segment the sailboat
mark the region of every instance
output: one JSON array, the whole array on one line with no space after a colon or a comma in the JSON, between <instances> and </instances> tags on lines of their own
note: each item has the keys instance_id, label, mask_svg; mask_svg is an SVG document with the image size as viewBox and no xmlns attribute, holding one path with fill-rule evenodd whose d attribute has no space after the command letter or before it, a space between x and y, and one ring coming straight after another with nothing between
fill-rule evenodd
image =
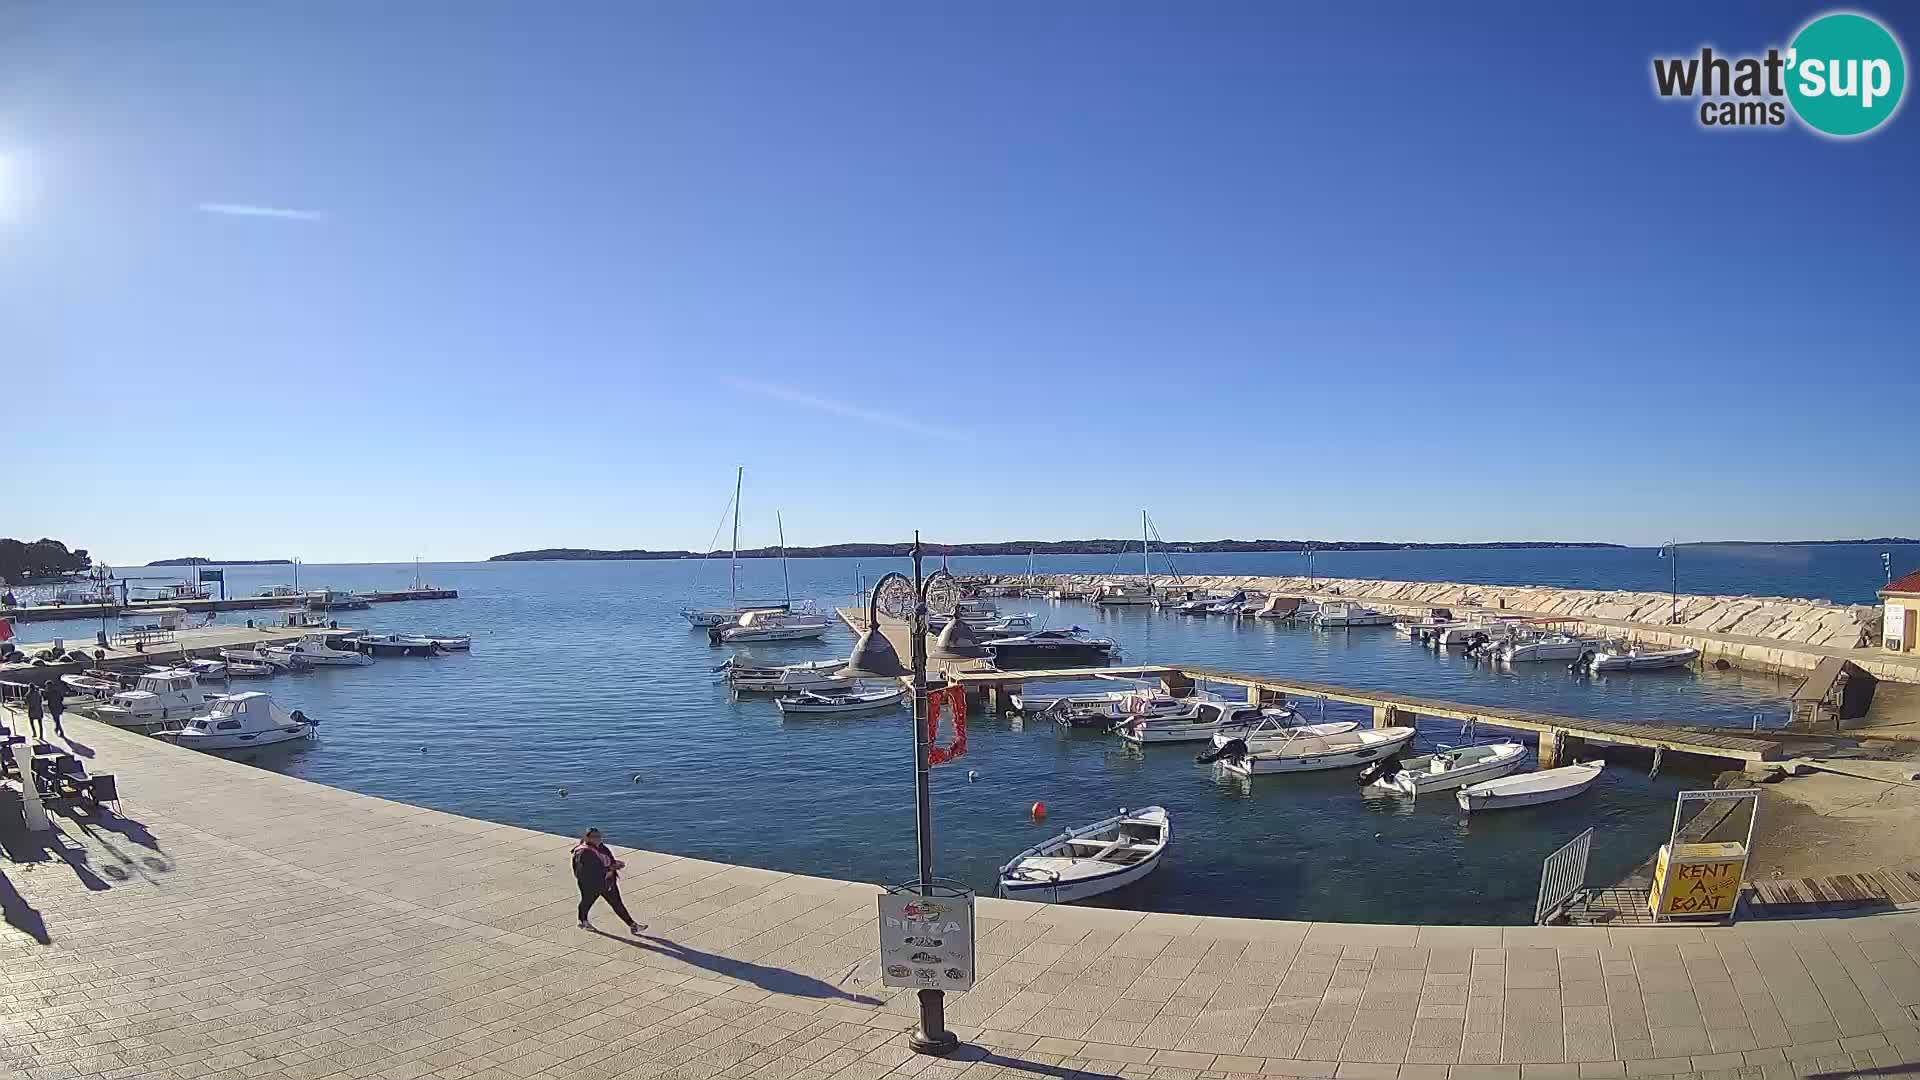
<instances>
[{"instance_id":1,"label":"sailboat","mask_svg":"<svg viewBox=\"0 0 1920 1080\"><path fill-rule=\"evenodd\" d=\"M709 628L709 636L714 644L796 640L822 637L828 626L827 619L812 610L810 602L800 610L794 610L784 538L784 528L782 516L776 512L785 597L781 605L750 609L742 614L735 625Z\"/></svg>"},{"instance_id":2,"label":"sailboat","mask_svg":"<svg viewBox=\"0 0 1920 1080\"><path fill-rule=\"evenodd\" d=\"M683 608L680 613L694 628L710 628L733 625L745 614L751 611L772 610L786 610L791 601L741 604L738 595L738 562L740 514L744 467L737 467L736 486L732 503L732 536L730 554L730 605L723 608Z\"/></svg>"},{"instance_id":3,"label":"sailboat","mask_svg":"<svg viewBox=\"0 0 1920 1080\"><path fill-rule=\"evenodd\" d=\"M1140 584L1112 581L1101 583L1093 599L1094 604L1102 606L1136 606L1151 605L1154 600L1149 565L1149 527L1147 511L1143 509L1141 513L1142 519L1142 562L1143 578Z\"/></svg>"}]
</instances>

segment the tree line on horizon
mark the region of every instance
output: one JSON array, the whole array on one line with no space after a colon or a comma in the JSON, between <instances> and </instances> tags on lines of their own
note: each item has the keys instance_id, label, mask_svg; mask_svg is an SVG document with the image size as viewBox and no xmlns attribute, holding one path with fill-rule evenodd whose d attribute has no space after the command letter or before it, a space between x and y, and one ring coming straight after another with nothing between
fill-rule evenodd
<instances>
[{"instance_id":1,"label":"tree line on horizon","mask_svg":"<svg viewBox=\"0 0 1920 1080\"><path fill-rule=\"evenodd\" d=\"M1158 552L1198 553L1413 550L1617 548L1625 545L1594 542L1524 541L1468 543L1464 542L1424 543L1279 540L1220 540L1197 542L1172 542L1153 545ZM1084 540L943 544L927 542L921 545L926 556L1009 556L1078 554L1117 555L1140 551L1139 540L1092 539ZM548 548L494 555L487 561L642 560L697 559L727 554L726 548L704 553L687 550ZM890 558L911 555L911 543L849 543L785 549L785 555L794 558ZM777 545L739 550L740 558L774 558L783 554Z\"/></svg>"},{"instance_id":2,"label":"tree line on horizon","mask_svg":"<svg viewBox=\"0 0 1920 1080\"><path fill-rule=\"evenodd\" d=\"M11 538L0 538L0 580L10 585L20 584L36 577L49 577L88 570L93 565L86 549L69 550L63 542L48 538L27 542Z\"/></svg>"}]
</instances>

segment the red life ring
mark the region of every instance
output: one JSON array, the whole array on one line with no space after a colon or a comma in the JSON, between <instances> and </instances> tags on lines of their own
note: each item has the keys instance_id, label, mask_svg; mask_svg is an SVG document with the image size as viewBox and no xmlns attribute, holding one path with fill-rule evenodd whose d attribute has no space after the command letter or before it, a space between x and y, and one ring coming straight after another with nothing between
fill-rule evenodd
<instances>
[{"instance_id":1,"label":"red life ring","mask_svg":"<svg viewBox=\"0 0 1920 1080\"><path fill-rule=\"evenodd\" d=\"M963 686L955 685L928 693L927 727L928 765L936 765L952 761L964 755L966 750L965 699ZM938 744L939 721L943 710L951 714L955 736L953 742L944 748Z\"/></svg>"}]
</instances>

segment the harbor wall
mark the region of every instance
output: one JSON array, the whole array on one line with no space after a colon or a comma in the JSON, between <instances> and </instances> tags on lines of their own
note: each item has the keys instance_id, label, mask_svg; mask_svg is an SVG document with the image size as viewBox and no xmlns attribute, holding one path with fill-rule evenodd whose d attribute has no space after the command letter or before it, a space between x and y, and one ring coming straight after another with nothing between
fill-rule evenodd
<instances>
[{"instance_id":1,"label":"harbor wall","mask_svg":"<svg viewBox=\"0 0 1920 1080\"><path fill-rule=\"evenodd\" d=\"M1676 599L1667 592L1580 589L1530 585L1502 585L1292 576L1204 576L1176 578L1155 574L1154 587L1175 593L1243 590L1315 600L1352 599L1394 614L1424 616L1431 607L1496 609L1537 617L1554 617L1578 624L1579 632L1595 636L1624 637L1652 646L1699 648L1706 663L1723 660L1738 668L1787 674L1805 674L1830 655L1844 655L1881 679L1911 683L1920 682L1920 663L1880 650L1880 613L1877 607L1803 598L1680 594ZM1122 580L1118 575L1004 575L976 580L988 585L1091 588L1101 581Z\"/></svg>"}]
</instances>

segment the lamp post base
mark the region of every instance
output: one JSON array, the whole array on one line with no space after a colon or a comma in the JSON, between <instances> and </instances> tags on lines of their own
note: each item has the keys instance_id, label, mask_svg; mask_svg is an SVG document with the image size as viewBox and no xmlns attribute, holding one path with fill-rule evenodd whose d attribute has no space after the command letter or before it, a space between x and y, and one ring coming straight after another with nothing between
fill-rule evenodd
<instances>
[{"instance_id":1,"label":"lamp post base","mask_svg":"<svg viewBox=\"0 0 1920 1080\"><path fill-rule=\"evenodd\" d=\"M944 995L942 991L933 989L918 990L920 1009L920 1022L909 1034L908 1046L913 1052L924 1055L943 1056L957 1049L960 1040L946 1028L944 1021Z\"/></svg>"}]
</instances>

